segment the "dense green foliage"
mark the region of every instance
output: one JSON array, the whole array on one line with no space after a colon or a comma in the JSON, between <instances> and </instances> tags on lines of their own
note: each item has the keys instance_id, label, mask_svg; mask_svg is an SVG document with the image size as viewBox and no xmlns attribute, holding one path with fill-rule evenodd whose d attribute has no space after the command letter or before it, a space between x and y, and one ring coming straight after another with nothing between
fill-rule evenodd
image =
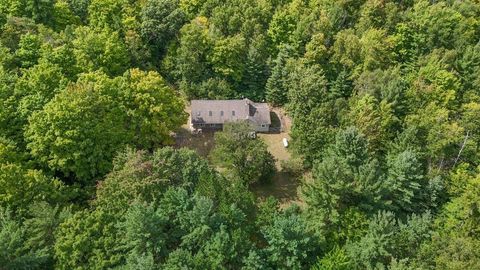
<instances>
[{"instance_id":1,"label":"dense green foliage","mask_svg":"<svg viewBox=\"0 0 480 270\"><path fill-rule=\"evenodd\" d=\"M480 5L477 1L373 0L1 0L0 5L0 269L392 269L480 269ZM250 138L247 125L233 123L214 135L215 145L207 159L188 149L174 149L172 133L188 120L184 109L187 99L224 99L245 97L283 107L292 121L290 149L295 162L295 174L300 176L299 202L283 208L275 199L255 200L251 189L270 180L275 171L275 161L262 140Z\"/></svg>"},{"instance_id":2,"label":"dense green foliage","mask_svg":"<svg viewBox=\"0 0 480 270\"><path fill-rule=\"evenodd\" d=\"M215 147L209 155L214 164L225 170L230 177L239 179L244 183L249 184L257 182L268 182L275 171L274 157L268 151L264 142L259 139L252 139L250 129L248 122L243 122L239 123L228 123L224 125L223 132L219 132L215 134Z\"/></svg>"}]
</instances>

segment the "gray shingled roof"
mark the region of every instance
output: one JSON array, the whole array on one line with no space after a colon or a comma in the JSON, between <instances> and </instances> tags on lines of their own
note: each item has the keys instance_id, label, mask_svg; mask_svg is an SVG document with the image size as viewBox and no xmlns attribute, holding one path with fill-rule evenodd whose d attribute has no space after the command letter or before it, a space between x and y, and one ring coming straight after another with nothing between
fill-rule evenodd
<instances>
[{"instance_id":1,"label":"gray shingled roof","mask_svg":"<svg viewBox=\"0 0 480 270\"><path fill-rule=\"evenodd\" d=\"M230 121L245 120L249 120L259 124L271 124L270 113L269 106L265 103L255 103L248 99L241 100L191 100L191 120L193 124L222 124Z\"/></svg>"}]
</instances>

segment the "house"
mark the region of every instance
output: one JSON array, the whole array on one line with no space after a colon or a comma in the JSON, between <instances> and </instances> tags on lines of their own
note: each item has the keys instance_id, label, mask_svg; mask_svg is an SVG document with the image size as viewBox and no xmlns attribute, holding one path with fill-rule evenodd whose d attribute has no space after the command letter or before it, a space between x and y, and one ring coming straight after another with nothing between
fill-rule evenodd
<instances>
[{"instance_id":1,"label":"house","mask_svg":"<svg viewBox=\"0 0 480 270\"><path fill-rule=\"evenodd\" d=\"M206 130L219 130L223 128L224 123L244 120L249 122L255 131L260 132L268 132L271 123L270 114L270 109L266 103L256 103L248 99L243 99L241 100L192 100L191 102L190 125L193 130L199 129Z\"/></svg>"}]
</instances>

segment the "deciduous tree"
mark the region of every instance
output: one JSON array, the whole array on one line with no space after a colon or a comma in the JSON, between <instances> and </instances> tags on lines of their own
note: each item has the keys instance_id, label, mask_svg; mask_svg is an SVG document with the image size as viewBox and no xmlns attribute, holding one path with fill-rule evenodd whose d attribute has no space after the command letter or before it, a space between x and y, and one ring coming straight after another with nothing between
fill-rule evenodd
<instances>
[{"instance_id":1,"label":"deciduous tree","mask_svg":"<svg viewBox=\"0 0 480 270\"><path fill-rule=\"evenodd\" d=\"M224 131L215 134L215 138L216 144L210 155L211 159L219 166L227 170L227 174L231 174L240 179L245 183L254 183L260 181L268 181L275 171L274 160L273 156L269 153L265 144L261 139L252 139L250 136L251 129L248 123L244 122L226 123L224 126Z\"/></svg>"}]
</instances>

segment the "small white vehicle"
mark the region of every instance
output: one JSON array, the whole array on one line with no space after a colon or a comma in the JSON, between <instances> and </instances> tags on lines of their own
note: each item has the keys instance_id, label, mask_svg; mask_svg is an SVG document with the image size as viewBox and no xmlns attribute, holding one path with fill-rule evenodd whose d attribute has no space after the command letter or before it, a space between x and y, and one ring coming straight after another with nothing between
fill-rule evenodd
<instances>
[{"instance_id":1,"label":"small white vehicle","mask_svg":"<svg viewBox=\"0 0 480 270\"><path fill-rule=\"evenodd\" d=\"M284 147L287 148L289 144L287 138L283 138L283 141L282 139Z\"/></svg>"}]
</instances>

